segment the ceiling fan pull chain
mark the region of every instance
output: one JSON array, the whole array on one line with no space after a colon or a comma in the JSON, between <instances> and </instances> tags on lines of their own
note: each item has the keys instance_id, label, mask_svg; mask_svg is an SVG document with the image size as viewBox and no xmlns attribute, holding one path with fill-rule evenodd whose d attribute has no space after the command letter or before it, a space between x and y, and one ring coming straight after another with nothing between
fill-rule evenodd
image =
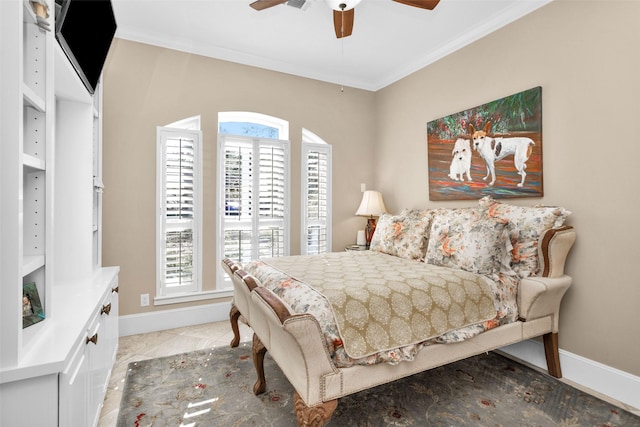
<instances>
[{"instance_id":1,"label":"ceiling fan pull chain","mask_svg":"<svg viewBox=\"0 0 640 427\"><path fill-rule=\"evenodd\" d=\"M344 7L344 3L340 5L342 9L341 13L342 17L341 32L342 35L341 40L341 64L342 68L343 78L344 80L344 69L345 71L344 64ZM344 86L342 83L341 88L341 93L345 92L344 91Z\"/></svg>"}]
</instances>

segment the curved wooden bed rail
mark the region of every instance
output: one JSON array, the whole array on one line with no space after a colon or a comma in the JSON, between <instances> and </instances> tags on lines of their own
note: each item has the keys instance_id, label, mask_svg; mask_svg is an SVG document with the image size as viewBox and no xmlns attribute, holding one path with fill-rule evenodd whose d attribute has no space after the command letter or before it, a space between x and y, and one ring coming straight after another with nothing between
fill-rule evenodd
<instances>
[{"instance_id":1,"label":"curved wooden bed rail","mask_svg":"<svg viewBox=\"0 0 640 427\"><path fill-rule=\"evenodd\" d=\"M226 259L223 259L222 264L228 274L231 275L241 267L236 263L228 258L224 258Z\"/></svg>"},{"instance_id":2,"label":"curved wooden bed rail","mask_svg":"<svg viewBox=\"0 0 640 427\"><path fill-rule=\"evenodd\" d=\"M254 289L259 287L259 286L255 278L247 273L244 270L238 269L235 274L239 276L243 281L249 290L250 291L254 290Z\"/></svg>"},{"instance_id":3,"label":"curved wooden bed rail","mask_svg":"<svg viewBox=\"0 0 640 427\"><path fill-rule=\"evenodd\" d=\"M538 247L538 255L540 266L540 276L545 277L558 277L563 276L566 259L570 250L576 239L576 232L572 226L562 226L564 227L546 230L542 235Z\"/></svg>"},{"instance_id":4,"label":"curved wooden bed rail","mask_svg":"<svg viewBox=\"0 0 640 427\"><path fill-rule=\"evenodd\" d=\"M252 289L257 293L269 304L280 321L281 325L284 325L285 321L296 315L292 315L289 310L281 300L275 296L275 294L269 290L263 287L257 287Z\"/></svg>"},{"instance_id":5,"label":"curved wooden bed rail","mask_svg":"<svg viewBox=\"0 0 640 427\"><path fill-rule=\"evenodd\" d=\"M255 395L266 392L266 382L264 370L264 358L267 350L256 333L253 334L252 351L254 364L258 377L253 389ZM280 321L280 327L284 324L286 320L294 316L279 298L268 289L261 287L256 287L251 290L259 295L269 305Z\"/></svg>"},{"instance_id":6,"label":"curved wooden bed rail","mask_svg":"<svg viewBox=\"0 0 640 427\"><path fill-rule=\"evenodd\" d=\"M244 284L247 288L249 293L259 286L255 278L241 269L239 265L227 258L225 258L222 262L223 267L233 282L233 276L236 276L241 279ZM234 336L230 344L231 348L239 346L240 336L238 322L242 314L235 304L232 304L229 315L232 330Z\"/></svg>"}]
</instances>

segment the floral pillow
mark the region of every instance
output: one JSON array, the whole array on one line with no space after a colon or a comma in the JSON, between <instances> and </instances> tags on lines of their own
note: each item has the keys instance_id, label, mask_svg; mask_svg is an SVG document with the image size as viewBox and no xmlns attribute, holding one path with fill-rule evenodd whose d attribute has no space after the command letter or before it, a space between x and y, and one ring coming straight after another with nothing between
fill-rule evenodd
<instances>
[{"instance_id":1,"label":"floral pillow","mask_svg":"<svg viewBox=\"0 0 640 427\"><path fill-rule=\"evenodd\" d=\"M521 278L537 275L539 270L538 249L538 242L543 231L548 229L562 226L571 212L561 207L548 207L542 206L528 207L511 205L494 200L490 195L479 200L480 206L486 208L488 215L499 220L508 221L510 225L511 255L511 267Z\"/></svg>"},{"instance_id":2,"label":"floral pillow","mask_svg":"<svg viewBox=\"0 0 640 427\"><path fill-rule=\"evenodd\" d=\"M476 208L472 209L446 209L438 210L433 216L425 262L429 263L486 275L495 275L502 271L509 270L509 244L507 222L488 216L486 209Z\"/></svg>"},{"instance_id":3,"label":"floral pillow","mask_svg":"<svg viewBox=\"0 0 640 427\"><path fill-rule=\"evenodd\" d=\"M431 218L435 210L431 209L405 209L401 211L400 216L412 216L420 218L424 218L427 217Z\"/></svg>"},{"instance_id":4,"label":"floral pillow","mask_svg":"<svg viewBox=\"0 0 640 427\"><path fill-rule=\"evenodd\" d=\"M384 213L380 216L373 236L371 241L370 250L376 251L404 258L423 261L424 257L431 219L430 215L421 216L417 215L393 215Z\"/></svg>"}]
</instances>

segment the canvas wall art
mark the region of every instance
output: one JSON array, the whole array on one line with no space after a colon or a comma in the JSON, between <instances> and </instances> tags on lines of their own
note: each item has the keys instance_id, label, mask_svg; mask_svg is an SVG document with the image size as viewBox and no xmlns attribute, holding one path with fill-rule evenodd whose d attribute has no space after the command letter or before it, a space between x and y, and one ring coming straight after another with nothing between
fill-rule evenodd
<instances>
[{"instance_id":1,"label":"canvas wall art","mask_svg":"<svg viewBox=\"0 0 640 427\"><path fill-rule=\"evenodd\" d=\"M429 187L429 199L433 201L450 200L477 199L490 195L496 198L539 197L543 196L542 151L542 113L541 86L531 89L444 117L427 123L427 144Z\"/></svg>"}]
</instances>

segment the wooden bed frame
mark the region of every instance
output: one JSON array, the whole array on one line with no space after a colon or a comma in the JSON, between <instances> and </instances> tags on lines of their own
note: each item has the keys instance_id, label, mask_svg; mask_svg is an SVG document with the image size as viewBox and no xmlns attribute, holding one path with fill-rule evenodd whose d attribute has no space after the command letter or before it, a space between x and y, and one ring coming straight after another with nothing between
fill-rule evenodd
<instances>
[{"instance_id":1,"label":"wooden bed frame","mask_svg":"<svg viewBox=\"0 0 640 427\"><path fill-rule=\"evenodd\" d=\"M520 316L517 321L492 329L459 343L429 345L423 348L416 356L414 361L392 365L384 363L368 366L336 367L324 343L324 337L319 324L312 315L291 313L279 297L241 269L239 265L228 259L222 260L222 266L233 282L234 300L230 313L230 320L234 336L230 346L236 347L240 341L238 323L241 315L254 332L252 352L258 379L254 386L254 394L265 393L266 383L263 362L267 350L295 389L294 402L299 426L321 426L330 419L337 406L338 399L347 395L449 363L535 337L542 337L549 374L557 378L562 377L558 349L558 321L560 304L563 296L572 283L572 278L564 273L565 260L577 236L572 226L567 226L545 231L539 241L540 276L524 278L519 284L517 300Z\"/></svg>"}]
</instances>

